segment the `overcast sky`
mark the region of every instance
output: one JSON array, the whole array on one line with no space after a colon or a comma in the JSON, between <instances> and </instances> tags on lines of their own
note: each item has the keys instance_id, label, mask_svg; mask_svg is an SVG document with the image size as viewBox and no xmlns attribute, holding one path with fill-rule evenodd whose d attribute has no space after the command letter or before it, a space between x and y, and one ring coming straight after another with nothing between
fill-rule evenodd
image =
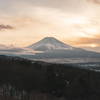
<instances>
[{"instance_id":1,"label":"overcast sky","mask_svg":"<svg viewBox=\"0 0 100 100\"><path fill-rule=\"evenodd\" d=\"M7 45L12 45L20 47L24 47L34 43L45 37L54 37L67 44L70 45L77 47L81 47L90 50L92 50L100 52L100 0L0 0L0 44Z\"/></svg>"}]
</instances>

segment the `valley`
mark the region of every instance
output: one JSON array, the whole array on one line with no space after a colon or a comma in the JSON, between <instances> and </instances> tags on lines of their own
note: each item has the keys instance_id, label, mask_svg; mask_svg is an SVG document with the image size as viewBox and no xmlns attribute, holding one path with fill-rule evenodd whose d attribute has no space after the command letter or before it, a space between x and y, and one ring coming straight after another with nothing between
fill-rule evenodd
<instances>
[{"instance_id":1,"label":"valley","mask_svg":"<svg viewBox=\"0 0 100 100\"><path fill-rule=\"evenodd\" d=\"M48 59L32 59L36 61L41 61L49 63L59 64L70 65L80 68L90 70L97 71L95 72L100 72L100 58L52 58Z\"/></svg>"}]
</instances>

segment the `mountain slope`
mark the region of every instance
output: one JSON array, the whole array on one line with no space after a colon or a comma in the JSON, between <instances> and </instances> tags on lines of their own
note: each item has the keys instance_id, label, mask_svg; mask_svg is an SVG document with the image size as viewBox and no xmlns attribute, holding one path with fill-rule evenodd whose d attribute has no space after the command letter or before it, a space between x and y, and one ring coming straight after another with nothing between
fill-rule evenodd
<instances>
[{"instance_id":1,"label":"mountain slope","mask_svg":"<svg viewBox=\"0 0 100 100\"><path fill-rule=\"evenodd\" d=\"M49 51L47 51L43 53L37 53L34 55L22 55L20 56L25 58L32 59L36 59L49 58L100 58L100 53L89 51L83 49L77 48L75 48L71 50L70 49L66 50L67 49L60 49Z\"/></svg>"},{"instance_id":2,"label":"mountain slope","mask_svg":"<svg viewBox=\"0 0 100 100\"><path fill-rule=\"evenodd\" d=\"M37 53L34 55L21 55L21 57L32 59L39 58L39 59L42 58L100 58L100 53L89 51L79 48L76 48L69 45L63 43L56 39L52 37L47 37L38 42L27 47L27 48L34 49L37 51L45 51L41 53Z\"/></svg>"},{"instance_id":3,"label":"mountain slope","mask_svg":"<svg viewBox=\"0 0 100 100\"><path fill-rule=\"evenodd\" d=\"M38 42L27 47L28 48L40 51L52 50L57 49L72 49L73 47L63 43L56 39L52 37L47 37L43 39Z\"/></svg>"}]
</instances>

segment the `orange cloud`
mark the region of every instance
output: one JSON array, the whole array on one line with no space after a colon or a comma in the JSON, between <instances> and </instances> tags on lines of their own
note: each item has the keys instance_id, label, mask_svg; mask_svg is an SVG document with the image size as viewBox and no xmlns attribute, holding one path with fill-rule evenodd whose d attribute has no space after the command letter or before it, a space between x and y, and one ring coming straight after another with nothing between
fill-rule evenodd
<instances>
[{"instance_id":1,"label":"orange cloud","mask_svg":"<svg viewBox=\"0 0 100 100\"><path fill-rule=\"evenodd\" d=\"M74 46L88 46L94 44L98 46L100 45L100 38L99 37L97 38L90 38L83 37L79 38L77 40L68 42L70 44ZM67 43L67 41L64 42Z\"/></svg>"}]
</instances>

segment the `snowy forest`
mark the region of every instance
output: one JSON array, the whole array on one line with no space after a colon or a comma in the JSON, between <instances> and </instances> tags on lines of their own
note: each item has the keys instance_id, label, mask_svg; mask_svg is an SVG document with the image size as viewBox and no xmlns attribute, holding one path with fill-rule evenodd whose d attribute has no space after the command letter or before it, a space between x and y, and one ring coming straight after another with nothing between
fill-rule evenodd
<instances>
[{"instance_id":1,"label":"snowy forest","mask_svg":"<svg viewBox=\"0 0 100 100\"><path fill-rule=\"evenodd\" d=\"M37 62L32 63L30 60L22 59L16 59L18 60L12 59L0 58L0 100L88 100L99 100L100 96L100 73L83 69L76 68L73 66L67 66L59 64L44 64Z\"/></svg>"}]
</instances>

